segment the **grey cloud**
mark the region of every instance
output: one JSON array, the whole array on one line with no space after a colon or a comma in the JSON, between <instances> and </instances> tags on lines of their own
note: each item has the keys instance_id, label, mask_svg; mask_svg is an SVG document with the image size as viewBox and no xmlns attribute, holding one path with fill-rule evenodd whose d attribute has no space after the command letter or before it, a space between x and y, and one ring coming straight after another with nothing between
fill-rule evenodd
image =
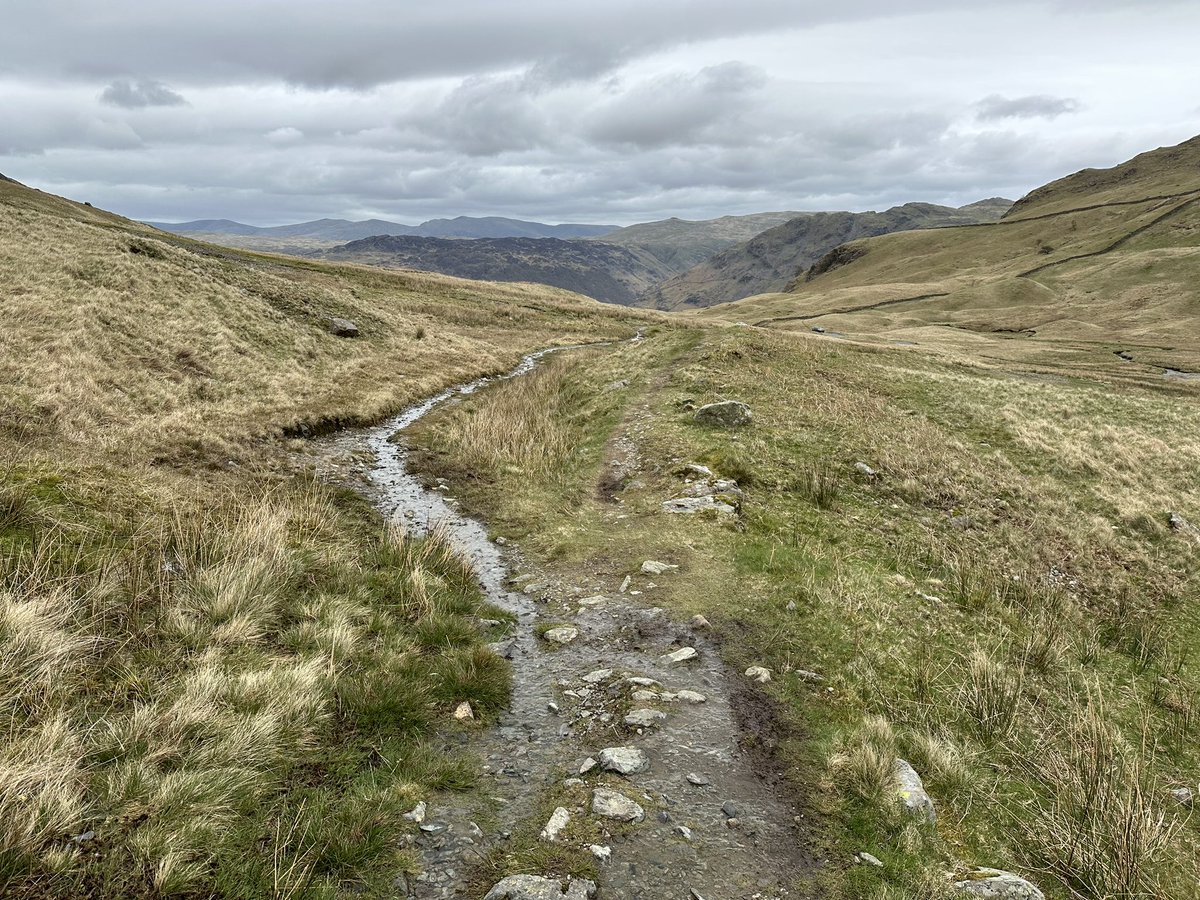
<instances>
[{"instance_id":1,"label":"grey cloud","mask_svg":"<svg viewBox=\"0 0 1200 900\"><path fill-rule=\"evenodd\" d=\"M12 69L48 78L114 78L133 72L149 72L183 85L281 81L316 88L345 87L360 89L405 79L475 74L535 65L541 77L554 81L592 77L653 51L694 42L891 15L893 6L880 0L847 0L835 5L822 0L744 0L735 7L726 0L610 0L604 3L523 0L519 3L498 3L493 0L449 0L437 3L382 3L372 0L280 4L277 0L211 0L203 4L164 3L136 0L9 0L5 8L5 28L0 33L0 56ZM955 8L954 0L912 0L909 10Z\"/></svg>"},{"instance_id":2,"label":"grey cloud","mask_svg":"<svg viewBox=\"0 0 1200 900\"><path fill-rule=\"evenodd\" d=\"M136 109L148 107L163 107L187 105L184 97L161 82L148 79L117 79L110 83L101 94L101 102L126 109Z\"/></svg>"},{"instance_id":3,"label":"grey cloud","mask_svg":"<svg viewBox=\"0 0 1200 900\"><path fill-rule=\"evenodd\" d=\"M739 127L738 118L753 105L748 96L766 85L767 79L760 69L735 61L705 68L693 76L676 73L657 77L612 97L591 116L585 133L592 139L603 143L626 144L643 149L681 144L739 142L746 140L748 135Z\"/></svg>"},{"instance_id":4,"label":"grey cloud","mask_svg":"<svg viewBox=\"0 0 1200 900\"><path fill-rule=\"evenodd\" d=\"M983 98L975 104L976 118L983 121L1041 118L1052 119L1062 115L1078 112L1083 106L1077 99L1042 95L1030 95L1012 98L994 94Z\"/></svg>"}]
</instances>

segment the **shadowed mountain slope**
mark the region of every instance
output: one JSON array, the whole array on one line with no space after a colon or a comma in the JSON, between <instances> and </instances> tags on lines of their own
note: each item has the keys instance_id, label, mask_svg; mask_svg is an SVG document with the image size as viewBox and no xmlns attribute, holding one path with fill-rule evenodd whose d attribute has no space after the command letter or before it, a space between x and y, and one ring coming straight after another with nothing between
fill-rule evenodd
<instances>
[{"instance_id":1,"label":"shadowed mountain slope","mask_svg":"<svg viewBox=\"0 0 1200 900\"><path fill-rule=\"evenodd\" d=\"M769 229L745 242L732 246L650 290L640 300L638 304L668 310L706 307L770 291L782 290L795 276L835 247L850 240L905 230L977 223L997 220L1008 208L1011 202L997 197L957 209L925 203L910 203L879 213L829 212L806 214Z\"/></svg>"}]
</instances>

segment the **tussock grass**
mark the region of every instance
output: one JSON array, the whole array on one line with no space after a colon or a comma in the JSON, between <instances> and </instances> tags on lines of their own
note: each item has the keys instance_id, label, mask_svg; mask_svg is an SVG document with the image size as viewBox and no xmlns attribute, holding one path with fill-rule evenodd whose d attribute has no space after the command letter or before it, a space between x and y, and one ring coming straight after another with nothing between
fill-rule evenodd
<instances>
[{"instance_id":1,"label":"tussock grass","mask_svg":"<svg viewBox=\"0 0 1200 900\"><path fill-rule=\"evenodd\" d=\"M468 492L489 516L572 542L562 556L553 540L526 543L576 578L609 566L618 571L668 548L685 575L656 588L654 603L705 614L719 631L732 669L760 663L779 675L768 686L806 739L786 745L786 756L839 834L833 859L876 847L888 862L883 873L852 866L827 874L830 896L938 896L946 870L976 862L1028 873L1051 896L1151 896L1181 900L1193 895L1200 838L1185 813L1164 804L1163 791L1200 769L1195 741L1200 555L1186 537L1166 527L1168 510L1200 522L1194 473L1200 470L1200 414L1176 394L1113 379L1099 384L1005 379L986 370L743 329L672 337L637 357L647 385L629 404L650 411L613 432L610 418L585 422L589 442L606 429L614 447L632 433L645 463L615 509L598 499L579 503L580 460L559 457L559 490L531 497L513 480ZM677 465L694 459L728 476L727 460L751 478L735 529L663 517L658 504L678 491ZM937 834L914 831L888 799L897 752L914 763L939 807ZM735 397L754 407L755 425L728 433L691 429L678 398ZM882 474L868 481L839 480L835 503L820 505L795 488L797 476L826 466L844 473L862 459ZM570 377L600 396L613 375L609 366L582 361ZM428 420L421 441L436 447L458 419L458 413ZM787 675L795 669L818 671L820 686ZM604 483L603 455L595 455L589 477Z\"/></svg>"},{"instance_id":2,"label":"tussock grass","mask_svg":"<svg viewBox=\"0 0 1200 900\"><path fill-rule=\"evenodd\" d=\"M6 321L0 340L0 713L0 894L16 898L283 897L383 896L393 876L416 866L402 815L432 791L470 788L475 768L431 740L457 703L467 700L484 720L507 702L507 665L481 649L480 599L469 568L440 533L420 541L378 524L363 502L297 478L279 438L377 418L450 383L510 367L521 352L545 345L628 335L648 315L595 304L561 291L318 264L210 248L13 184L0 184L0 288ZM354 319L363 335L351 341L327 333L331 315Z\"/></svg>"}]
</instances>

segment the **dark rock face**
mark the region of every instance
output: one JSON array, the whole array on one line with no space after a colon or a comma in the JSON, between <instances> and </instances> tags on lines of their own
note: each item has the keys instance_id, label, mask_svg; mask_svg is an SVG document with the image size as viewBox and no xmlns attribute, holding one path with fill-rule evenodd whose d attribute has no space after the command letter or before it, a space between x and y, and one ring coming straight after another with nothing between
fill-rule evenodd
<instances>
[{"instance_id":1,"label":"dark rock face","mask_svg":"<svg viewBox=\"0 0 1200 900\"><path fill-rule=\"evenodd\" d=\"M879 213L822 212L800 216L723 251L687 271L660 284L642 296L638 304L665 310L702 308L758 294L785 290L809 269L811 277L852 261L861 251L840 246L850 241L904 230L997 222L1010 202L991 199L957 209L925 203L910 203Z\"/></svg>"},{"instance_id":2,"label":"dark rock face","mask_svg":"<svg viewBox=\"0 0 1200 900\"><path fill-rule=\"evenodd\" d=\"M352 242L320 254L326 259L357 262L399 268L409 268L480 280L539 283L568 290L608 302L630 305L644 289L672 273L664 270L662 263L643 251L597 240L563 240L555 238L485 238L466 240L401 236L378 236Z\"/></svg>"}]
</instances>

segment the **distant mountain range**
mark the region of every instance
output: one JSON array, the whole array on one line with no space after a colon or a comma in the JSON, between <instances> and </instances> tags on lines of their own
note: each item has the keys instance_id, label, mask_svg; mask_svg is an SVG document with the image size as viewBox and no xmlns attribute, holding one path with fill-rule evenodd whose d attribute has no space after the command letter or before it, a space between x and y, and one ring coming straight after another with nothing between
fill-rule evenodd
<instances>
[{"instance_id":1,"label":"distant mountain range","mask_svg":"<svg viewBox=\"0 0 1200 900\"><path fill-rule=\"evenodd\" d=\"M161 229L220 244L255 250L282 252L394 268L408 268L479 280L536 282L573 291L607 302L664 309L701 308L783 289L815 262L846 241L898 231L997 221L1009 209L1012 201L996 198L956 208L914 202L879 213L777 211L696 221L673 218L623 227L570 224L553 225L499 217L461 217L431 220L415 227L382 220L353 221L330 219L273 227L258 227L222 219L178 223L147 223Z\"/></svg>"},{"instance_id":2,"label":"distant mountain range","mask_svg":"<svg viewBox=\"0 0 1200 900\"><path fill-rule=\"evenodd\" d=\"M259 237L272 240L297 239L331 242L347 242L380 235L405 235L465 239L506 237L557 238L580 238L600 236L614 231L619 226L576 224L554 225L501 217L478 217L460 216L452 219L433 219L414 226L377 219L354 221L339 219L322 219L288 225L264 227L248 225L227 219L198 220L180 223L152 222L145 223L162 230L179 234L231 235L242 237Z\"/></svg>"}]
</instances>

